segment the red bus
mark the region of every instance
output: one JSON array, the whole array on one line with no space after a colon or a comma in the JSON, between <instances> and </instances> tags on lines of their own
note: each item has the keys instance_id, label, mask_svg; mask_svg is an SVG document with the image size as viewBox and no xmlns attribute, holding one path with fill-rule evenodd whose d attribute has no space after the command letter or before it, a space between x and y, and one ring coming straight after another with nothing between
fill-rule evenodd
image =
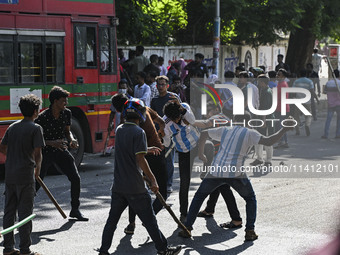
<instances>
[{"instance_id":1,"label":"red bus","mask_svg":"<svg viewBox=\"0 0 340 255\"><path fill-rule=\"evenodd\" d=\"M102 151L105 141L110 111L110 97L116 93L119 77L119 68L117 56L116 33L117 18L115 17L114 0L0 0L0 141L8 126L15 121L22 118L17 104L20 97L28 93L33 93L43 98L43 108L49 107L48 93L53 86L57 85L62 87L70 92L68 108L72 111L73 116L71 130L78 140L79 146L78 150L74 152L76 163L80 164L84 152L96 153ZM0 158L0 164L4 164L3 154Z\"/></svg>"}]
</instances>

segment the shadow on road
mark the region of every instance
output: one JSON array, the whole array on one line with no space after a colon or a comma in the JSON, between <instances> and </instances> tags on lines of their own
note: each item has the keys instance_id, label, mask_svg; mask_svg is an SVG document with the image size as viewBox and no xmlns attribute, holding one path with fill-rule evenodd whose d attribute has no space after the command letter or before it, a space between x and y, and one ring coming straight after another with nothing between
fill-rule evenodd
<instances>
[{"instance_id":1,"label":"shadow on road","mask_svg":"<svg viewBox=\"0 0 340 255\"><path fill-rule=\"evenodd\" d=\"M31 236L32 240L32 245L37 244L42 240L46 240L47 242L51 242L55 241L55 239L47 237L47 236L62 232L67 231L71 228L76 221L69 220L69 221L62 225L60 228L52 229L45 231L36 232L32 232Z\"/></svg>"}]
</instances>

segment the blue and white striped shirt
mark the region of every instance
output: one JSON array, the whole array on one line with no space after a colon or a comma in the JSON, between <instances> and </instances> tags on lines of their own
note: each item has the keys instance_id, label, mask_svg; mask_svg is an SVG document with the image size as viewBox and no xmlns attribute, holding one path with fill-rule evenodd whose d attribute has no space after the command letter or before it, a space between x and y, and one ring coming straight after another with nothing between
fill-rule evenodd
<instances>
[{"instance_id":1,"label":"blue and white striped shirt","mask_svg":"<svg viewBox=\"0 0 340 255\"><path fill-rule=\"evenodd\" d=\"M234 126L228 127L225 126L217 128L209 129L208 132L209 137L216 141L220 141L220 145L219 150L216 155L212 163L210 171L211 174L216 177L229 178L233 178L241 175L242 171L241 167L243 166L249 149L252 146L258 144L260 139L261 135L258 131L239 126Z\"/></svg>"},{"instance_id":2,"label":"blue and white striped shirt","mask_svg":"<svg viewBox=\"0 0 340 255\"><path fill-rule=\"evenodd\" d=\"M165 124L165 130L164 128L165 135L163 138L165 147L169 147L171 140L171 136L174 143L177 151L182 152L188 152L194 148L197 144L200 135L197 129L193 125L195 122L195 117L191 110L190 106L185 103L180 104L187 110L179 124L175 123L166 116L163 117ZM184 123L183 119L187 121L190 124L188 125Z\"/></svg>"}]
</instances>

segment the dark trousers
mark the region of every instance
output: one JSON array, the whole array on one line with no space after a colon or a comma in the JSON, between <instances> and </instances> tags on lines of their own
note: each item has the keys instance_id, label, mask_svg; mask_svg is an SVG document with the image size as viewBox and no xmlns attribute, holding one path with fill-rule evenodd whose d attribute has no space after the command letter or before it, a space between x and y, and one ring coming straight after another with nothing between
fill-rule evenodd
<instances>
[{"instance_id":1,"label":"dark trousers","mask_svg":"<svg viewBox=\"0 0 340 255\"><path fill-rule=\"evenodd\" d=\"M316 106L315 99L312 95L311 102L311 111L312 115L315 120L317 119L316 110Z\"/></svg>"},{"instance_id":2,"label":"dark trousers","mask_svg":"<svg viewBox=\"0 0 340 255\"><path fill-rule=\"evenodd\" d=\"M235 198L232 191L231 190L229 185L222 185L213 191L210 195L206 206L205 211L209 213L214 213L216 204L219 196L219 194L221 194L225 201L230 216L233 221L242 221L242 218L240 217L240 213L237 206Z\"/></svg>"},{"instance_id":3,"label":"dark trousers","mask_svg":"<svg viewBox=\"0 0 340 255\"><path fill-rule=\"evenodd\" d=\"M188 209L188 194L190 185L191 175L194 160L198 153L198 148L197 146L190 151L185 153L183 152L178 152L179 167L180 183L179 197L180 207L180 211L181 215L186 216ZM208 160L206 165L210 165L212 161L214 154L214 145L211 141L207 141L204 148L204 152Z\"/></svg>"},{"instance_id":4,"label":"dark trousers","mask_svg":"<svg viewBox=\"0 0 340 255\"><path fill-rule=\"evenodd\" d=\"M157 250L160 251L165 251L167 247L167 240L159 229L156 218L151 205L151 198L148 193L136 194L127 194L112 192L111 207L108 218L103 231L102 239L102 243L99 251L106 254L111 246L114 233L117 227L117 224L121 215L127 206L129 205L136 213L143 223L147 231L151 238L154 242Z\"/></svg>"},{"instance_id":5,"label":"dark trousers","mask_svg":"<svg viewBox=\"0 0 340 255\"><path fill-rule=\"evenodd\" d=\"M148 163L151 170L155 177L159 187L159 191L162 196L166 201L167 195L167 175L168 175L167 171L165 158L165 154L164 149L159 156L152 155L148 155L145 157ZM153 209L155 214L157 214L163 207L163 206L160 201L156 198L153 203ZM135 222L136 213L133 211L131 207L129 207L129 222L131 223Z\"/></svg>"},{"instance_id":6,"label":"dark trousers","mask_svg":"<svg viewBox=\"0 0 340 255\"><path fill-rule=\"evenodd\" d=\"M43 153L43 157L40 176L42 180L46 175L48 170L54 163L61 169L62 173L66 175L71 183L71 203L72 209L77 210L79 207L80 203L79 199L80 195L80 178L75 162L74 158L68 150L63 151L59 150L55 152ZM36 182L36 189L38 192L40 185Z\"/></svg>"},{"instance_id":7,"label":"dark trousers","mask_svg":"<svg viewBox=\"0 0 340 255\"><path fill-rule=\"evenodd\" d=\"M20 221L31 215L33 211L34 198L35 194L35 183L18 185L12 184L5 184L5 204L3 220L3 229L13 226L15 222L16 217L16 213L18 210L18 217ZM32 220L27 223L19 228L20 245L19 245L21 253L30 253L31 237L30 237L32 230ZM13 231L3 236L5 240L3 244L4 248L4 252L11 252L14 248L15 242L14 235Z\"/></svg>"}]
</instances>

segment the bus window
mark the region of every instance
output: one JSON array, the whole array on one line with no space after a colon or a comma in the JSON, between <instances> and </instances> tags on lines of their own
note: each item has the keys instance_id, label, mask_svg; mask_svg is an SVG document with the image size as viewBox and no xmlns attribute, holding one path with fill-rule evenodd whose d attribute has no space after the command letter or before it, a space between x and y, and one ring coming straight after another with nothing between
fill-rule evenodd
<instances>
[{"instance_id":1,"label":"bus window","mask_svg":"<svg viewBox=\"0 0 340 255\"><path fill-rule=\"evenodd\" d=\"M100 64L100 70L101 74L116 74L116 64L117 62L115 48L115 37L114 28L110 27L100 27L99 30L99 42Z\"/></svg>"},{"instance_id":2,"label":"bus window","mask_svg":"<svg viewBox=\"0 0 340 255\"><path fill-rule=\"evenodd\" d=\"M96 67L96 31L95 27L85 26L75 26L75 45L76 67L79 68Z\"/></svg>"},{"instance_id":3,"label":"bus window","mask_svg":"<svg viewBox=\"0 0 340 255\"><path fill-rule=\"evenodd\" d=\"M0 84L14 83L14 61L13 42L13 37L11 36L7 36L1 35L0 38Z\"/></svg>"},{"instance_id":4,"label":"bus window","mask_svg":"<svg viewBox=\"0 0 340 255\"><path fill-rule=\"evenodd\" d=\"M63 83L64 71L63 64L64 66L63 55L63 49L62 42L63 42L62 38L55 38L51 37L51 38L47 37L46 40L46 81L49 83Z\"/></svg>"},{"instance_id":5,"label":"bus window","mask_svg":"<svg viewBox=\"0 0 340 255\"><path fill-rule=\"evenodd\" d=\"M39 83L43 82L43 78L42 71L43 70L42 63L43 65L42 56L42 43L37 43L23 42L19 44L18 51L19 49L18 58L18 71L19 83Z\"/></svg>"}]
</instances>

